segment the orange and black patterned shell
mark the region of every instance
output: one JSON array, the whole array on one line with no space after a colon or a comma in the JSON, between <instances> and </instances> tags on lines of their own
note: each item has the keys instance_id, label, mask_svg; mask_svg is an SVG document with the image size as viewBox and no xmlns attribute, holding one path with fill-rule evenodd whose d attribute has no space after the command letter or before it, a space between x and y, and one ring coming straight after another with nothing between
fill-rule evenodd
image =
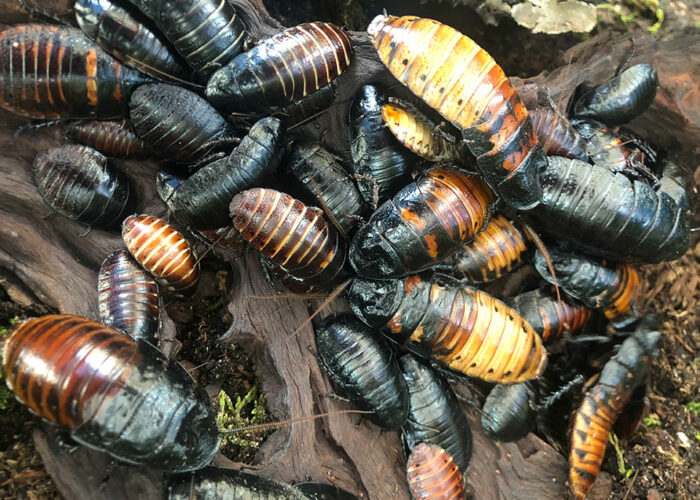
<instances>
[{"instance_id":1,"label":"orange and black patterned shell","mask_svg":"<svg viewBox=\"0 0 700 500\"><path fill-rule=\"evenodd\" d=\"M407 461L407 478L410 492L414 500L467 500L464 478L458 466L450 455L442 448L434 444L422 442L414 446Z\"/></svg>"},{"instance_id":2,"label":"orange and black patterned shell","mask_svg":"<svg viewBox=\"0 0 700 500\"><path fill-rule=\"evenodd\" d=\"M180 293L194 291L194 287L199 279L199 265L194 256L190 245L183 235L165 221L156 217L148 215L133 215L124 220L122 227L122 237L129 251L136 260L157 279L160 284L170 290Z\"/></svg>"},{"instance_id":3,"label":"orange and black patterned shell","mask_svg":"<svg viewBox=\"0 0 700 500\"><path fill-rule=\"evenodd\" d=\"M0 105L9 111L29 117L46 119L95 118L105 119L125 117L128 113L127 103L130 93L136 86L150 80L144 75L123 65L90 40L78 29L67 27L36 24L24 24L10 27L0 33Z\"/></svg>"},{"instance_id":4,"label":"orange and black patterned shell","mask_svg":"<svg viewBox=\"0 0 700 500\"><path fill-rule=\"evenodd\" d=\"M127 121L82 121L68 125L68 137L79 144L85 145L98 151L106 156L114 158L142 158L148 156L145 145L132 130Z\"/></svg>"},{"instance_id":5,"label":"orange and black patterned shell","mask_svg":"<svg viewBox=\"0 0 700 500\"><path fill-rule=\"evenodd\" d=\"M472 153L477 157L477 167L488 182L506 202L519 209L528 209L538 205L542 195L537 173L546 165L546 159L539 145L526 109L517 91L502 70L488 54L469 38L458 31L437 21L410 16L399 17L379 15L370 24L367 31L382 61L396 78L451 123L462 130L463 136Z\"/></svg>"}]
</instances>

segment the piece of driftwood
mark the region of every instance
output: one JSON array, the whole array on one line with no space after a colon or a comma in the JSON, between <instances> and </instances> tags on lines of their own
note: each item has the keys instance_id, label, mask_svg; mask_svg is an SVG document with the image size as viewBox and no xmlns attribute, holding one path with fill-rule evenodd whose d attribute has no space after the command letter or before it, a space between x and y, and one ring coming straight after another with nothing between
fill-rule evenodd
<instances>
[{"instance_id":1,"label":"piece of driftwood","mask_svg":"<svg viewBox=\"0 0 700 500\"><path fill-rule=\"evenodd\" d=\"M97 318L96 273L103 258L122 245L119 233L93 230L82 238L85 228L56 214L45 217L50 211L37 192L30 171L35 154L64 141L58 128L44 128L14 136L15 130L27 120L0 110L0 284L10 284L14 296L24 301L35 301L62 312ZM348 404L323 397L333 390L309 348L314 349L313 330L308 324L294 338L287 338L320 303L288 298L269 300L250 297L275 295L254 254L216 253L230 264L234 282L228 307L234 322L220 341L240 344L252 357L273 419L285 419L350 408ZM253 467L234 463L220 455L214 460L217 465L240 468L285 481L313 480L332 483L368 499L408 498L400 440L397 432L384 432L356 415L343 414L275 431L260 448ZM694 78L700 71L700 47L687 41L657 42L651 37L636 38L632 61L652 62L658 68L661 91L651 111L633 123L633 129L661 144L674 146L687 159L698 153L700 122L700 94ZM473 425L474 451L467 480L475 498L561 498L568 474L565 459L533 434L515 444L499 445L484 436L473 410L468 410ZM53 432L37 428L34 440L47 468L64 497L94 499L163 498L163 475L140 467L118 465L110 467L105 455L82 448L71 454L56 444ZM572 49L572 64L554 72L517 83L529 105L537 101L541 89L547 87L554 101L564 105L581 79L600 82L611 75L630 50L629 38L596 37ZM317 137L341 157L348 151L345 125L349 100L361 85L374 81L397 87L398 83L384 70L364 32L352 34L357 56L350 68L339 80L339 95L335 105L304 129L305 135ZM127 161L121 164L136 187L138 201L133 211L162 216L167 212L154 191L155 163ZM234 1L256 37L268 36L282 28L267 14L260 0ZM604 473L589 498L608 498L610 478ZM162 337L172 339L175 324L166 317ZM340 298L323 315L346 308Z\"/></svg>"}]
</instances>

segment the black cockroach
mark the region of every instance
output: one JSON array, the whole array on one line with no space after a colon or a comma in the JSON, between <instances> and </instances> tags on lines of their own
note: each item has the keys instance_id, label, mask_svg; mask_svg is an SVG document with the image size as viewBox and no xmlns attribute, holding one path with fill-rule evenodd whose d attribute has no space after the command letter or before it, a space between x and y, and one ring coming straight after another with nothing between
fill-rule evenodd
<instances>
[{"instance_id":1,"label":"black cockroach","mask_svg":"<svg viewBox=\"0 0 700 500\"><path fill-rule=\"evenodd\" d=\"M68 137L78 143L92 148L109 157L116 158L141 158L148 155L146 146L136 135L127 121L81 121L67 125L67 133Z\"/></svg>"},{"instance_id":2,"label":"black cockroach","mask_svg":"<svg viewBox=\"0 0 700 500\"><path fill-rule=\"evenodd\" d=\"M86 34L106 51L129 66L142 72L160 79L183 83L187 81L188 71L186 65L175 56L168 45L146 26L138 16L111 0L76 0L74 7L78 24Z\"/></svg>"},{"instance_id":3,"label":"black cockroach","mask_svg":"<svg viewBox=\"0 0 700 500\"><path fill-rule=\"evenodd\" d=\"M134 88L150 80L148 76L124 66L89 39L78 29L68 27L36 24L23 24L8 28L0 32L0 105L7 110L29 117L49 119L90 118L110 119L126 117L128 98Z\"/></svg>"},{"instance_id":4,"label":"black cockroach","mask_svg":"<svg viewBox=\"0 0 700 500\"><path fill-rule=\"evenodd\" d=\"M384 428L397 429L403 425L407 417L409 404L407 388L397 361L380 335L352 315L325 318L316 330L316 342L318 355L329 377L346 392L350 400L361 410L374 411L368 417L371 421Z\"/></svg>"},{"instance_id":5,"label":"black cockroach","mask_svg":"<svg viewBox=\"0 0 700 500\"><path fill-rule=\"evenodd\" d=\"M507 383L522 382L542 374L546 365L547 356L537 333L513 309L482 291L467 287L444 286L423 280L417 275L403 279L379 280L354 279L347 294L351 309L362 321L385 334L388 338L422 355L432 357L444 366L468 376L473 376L489 381Z\"/></svg>"},{"instance_id":6,"label":"black cockroach","mask_svg":"<svg viewBox=\"0 0 700 500\"><path fill-rule=\"evenodd\" d=\"M319 145L311 142L303 142L294 146L287 168L290 173L301 185L305 198L326 211L330 219L337 224L344 235L349 235L361 219L367 208L354 181L346 172L333 155Z\"/></svg>"},{"instance_id":7,"label":"black cockroach","mask_svg":"<svg viewBox=\"0 0 700 500\"><path fill-rule=\"evenodd\" d=\"M536 418L536 412L533 407L536 401L536 393L532 386L529 382L514 384L497 384L491 390L484 403L482 410L481 423L486 434L494 440L505 442L515 441L523 438L534 429Z\"/></svg>"},{"instance_id":8,"label":"black cockroach","mask_svg":"<svg viewBox=\"0 0 700 500\"><path fill-rule=\"evenodd\" d=\"M53 148L35 158L33 165L33 172L38 191L47 203L57 212L72 219L94 227L109 228L120 222L124 214L129 201L130 185L126 177L119 171L110 166L106 157L91 148L74 145L66 145Z\"/></svg>"},{"instance_id":9,"label":"black cockroach","mask_svg":"<svg viewBox=\"0 0 700 500\"><path fill-rule=\"evenodd\" d=\"M172 85L160 83L140 86L133 94L130 101L130 116L134 130L153 152L162 158L180 163L192 163L204 157L217 146L228 141L233 135L233 131L224 118L203 98L187 89Z\"/></svg>"},{"instance_id":10,"label":"black cockroach","mask_svg":"<svg viewBox=\"0 0 700 500\"><path fill-rule=\"evenodd\" d=\"M281 119L288 129L301 124L313 118L331 107L336 98L338 89L336 79L329 84L315 92L310 94L296 102L287 106L276 112L272 115Z\"/></svg>"},{"instance_id":11,"label":"black cockroach","mask_svg":"<svg viewBox=\"0 0 700 500\"><path fill-rule=\"evenodd\" d=\"M365 85L358 91L350 107L348 129L350 148L353 161L353 171L357 178L358 186L366 202L374 205L394 195L398 190L411 182L410 174L419 159L399 143L386 125L382 116L382 107L389 102L384 89L374 85Z\"/></svg>"},{"instance_id":12,"label":"black cockroach","mask_svg":"<svg viewBox=\"0 0 700 500\"><path fill-rule=\"evenodd\" d=\"M638 273L632 266L622 263L609 263L604 260L591 258L568 252L560 248L549 248L549 257L556 276L556 282L567 294L589 307L595 309L602 309L607 319L615 322L618 327L628 324L638 317L638 302L641 297L642 286ZM535 267L541 276L551 283L555 283L544 257L539 250L535 254L534 261Z\"/></svg>"},{"instance_id":13,"label":"black cockroach","mask_svg":"<svg viewBox=\"0 0 700 500\"><path fill-rule=\"evenodd\" d=\"M440 446L455 460L461 471L466 471L470 461L472 449L472 436L470 424L463 410L449 385L439 374L420 362L409 353L401 357L400 361L409 394L409 416L403 427L404 435L408 450L413 449L417 443L426 442Z\"/></svg>"},{"instance_id":14,"label":"black cockroach","mask_svg":"<svg viewBox=\"0 0 700 500\"><path fill-rule=\"evenodd\" d=\"M529 112L535 132L542 147L545 154L548 155L559 156L587 161L587 156L586 142L568 120L553 107L538 107Z\"/></svg>"},{"instance_id":15,"label":"black cockroach","mask_svg":"<svg viewBox=\"0 0 700 500\"><path fill-rule=\"evenodd\" d=\"M414 182L405 187L376 210L367 223L358 230L352 241L349 255L351 263L358 275L366 277L395 277L402 276L428 268L455 252L465 243L471 240L486 225L494 200L493 193L480 178L467 175L455 169L439 167L430 170Z\"/></svg>"},{"instance_id":16,"label":"black cockroach","mask_svg":"<svg viewBox=\"0 0 700 500\"><path fill-rule=\"evenodd\" d=\"M192 68L202 75L207 76L220 67L226 64L243 50L248 34L244 24L233 5L227 0L128 0L151 20Z\"/></svg>"},{"instance_id":17,"label":"black cockroach","mask_svg":"<svg viewBox=\"0 0 700 500\"><path fill-rule=\"evenodd\" d=\"M353 50L348 34L341 28L329 23L313 22L289 28L262 42L249 51L241 54L211 76L206 89L206 98L218 109L228 112L243 112L266 113L295 102L324 87L343 72L351 62Z\"/></svg>"},{"instance_id":18,"label":"black cockroach","mask_svg":"<svg viewBox=\"0 0 700 500\"><path fill-rule=\"evenodd\" d=\"M543 196L541 205L531 213L540 220L542 229L555 236L571 240L588 252L613 258L632 257L651 262L677 259L690 247L689 212L678 207L669 195L662 191L656 191L649 185L612 172L606 168L571 159L549 156L547 169L542 175Z\"/></svg>"},{"instance_id":19,"label":"black cockroach","mask_svg":"<svg viewBox=\"0 0 700 500\"><path fill-rule=\"evenodd\" d=\"M309 500L359 500L356 496L336 486L329 484L309 482L304 482L293 485L293 486L307 496Z\"/></svg>"},{"instance_id":20,"label":"black cockroach","mask_svg":"<svg viewBox=\"0 0 700 500\"><path fill-rule=\"evenodd\" d=\"M407 480L413 500L467 500L467 493L463 475L451 455L438 445L422 442L414 446L407 461Z\"/></svg>"},{"instance_id":21,"label":"black cockroach","mask_svg":"<svg viewBox=\"0 0 700 500\"><path fill-rule=\"evenodd\" d=\"M137 340L142 339L155 345L155 338L159 325L159 300L157 283L151 275L123 248L112 253L103 261L98 274L98 304L101 321L106 325L128 335Z\"/></svg>"},{"instance_id":22,"label":"black cockroach","mask_svg":"<svg viewBox=\"0 0 700 500\"><path fill-rule=\"evenodd\" d=\"M573 110L573 114L578 117L599 120L610 126L625 124L642 114L653 103L658 87L658 76L656 70L650 64L639 64L629 68L606 82L584 93L576 100Z\"/></svg>"},{"instance_id":23,"label":"black cockroach","mask_svg":"<svg viewBox=\"0 0 700 500\"><path fill-rule=\"evenodd\" d=\"M611 429L636 388L646 380L652 361L658 354L658 344L661 334L651 325L651 321L644 320L635 332L623 342L617 353L604 367L596 384L588 393L579 407L573 419L571 435L571 449L569 457L571 490L576 500L583 500L597 478L604 455Z\"/></svg>"},{"instance_id":24,"label":"black cockroach","mask_svg":"<svg viewBox=\"0 0 700 500\"><path fill-rule=\"evenodd\" d=\"M659 184L659 192L665 193L674 200L679 209L689 213L691 207L691 195L696 187L692 173L686 168L671 158L666 158L662 161L663 169Z\"/></svg>"},{"instance_id":25,"label":"black cockroach","mask_svg":"<svg viewBox=\"0 0 700 500\"><path fill-rule=\"evenodd\" d=\"M141 464L172 472L194 470L207 465L218 451L219 435L215 413L205 392L197 387L184 367L167 358L149 343L135 340L102 324L72 315L47 315L20 323L6 340L3 349L3 370L8 386L20 401L45 420L70 430L71 436L78 443L105 452L128 463Z\"/></svg>"}]
</instances>

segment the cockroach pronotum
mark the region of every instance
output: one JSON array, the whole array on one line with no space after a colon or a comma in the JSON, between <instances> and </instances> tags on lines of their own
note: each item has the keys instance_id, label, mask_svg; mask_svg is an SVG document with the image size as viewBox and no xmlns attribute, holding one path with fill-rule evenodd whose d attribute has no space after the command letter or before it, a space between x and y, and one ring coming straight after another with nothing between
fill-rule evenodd
<instances>
[{"instance_id":1,"label":"cockroach pronotum","mask_svg":"<svg viewBox=\"0 0 700 500\"><path fill-rule=\"evenodd\" d=\"M268 113L295 102L324 87L343 72L351 62L353 50L348 34L341 28L329 23L313 22L289 28L266 40L235 58L227 65L214 73L207 84L206 97L216 108L226 112L243 112Z\"/></svg>"},{"instance_id":2,"label":"cockroach pronotum","mask_svg":"<svg viewBox=\"0 0 700 500\"><path fill-rule=\"evenodd\" d=\"M121 221L129 201L130 185L126 177L119 171L110 166L106 157L91 148L74 145L65 145L53 148L35 158L33 165L33 173L39 193L53 210L69 218L88 225L101 228L112 228Z\"/></svg>"},{"instance_id":3,"label":"cockroach pronotum","mask_svg":"<svg viewBox=\"0 0 700 500\"><path fill-rule=\"evenodd\" d=\"M587 161L588 154L587 153L586 143L578 132L566 118L555 109L551 107L538 107L529 111L534 130L543 149L545 155L559 156L578 159L582 161Z\"/></svg>"},{"instance_id":4,"label":"cockroach pronotum","mask_svg":"<svg viewBox=\"0 0 700 500\"><path fill-rule=\"evenodd\" d=\"M588 164L577 160L548 156L548 167L541 177L544 193L541 205L531 213L541 221L541 228L553 235L570 240L591 253L611 258L632 257L652 262L675 259L683 255L690 245L689 212L678 206L670 196L661 190L656 191L649 185L612 172L606 168Z\"/></svg>"},{"instance_id":5,"label":"cockroach pronotum","mask_svg":"<svg viewBox=\"0 0 700 500\"><path fill-rule=\"evenodd\" d=\"M399 277L431 267L454 252L477 235L487 222L494 200L493 192L478 177L469 176L454 169L439 167L430 170L417 180L404 188L377 209L366 224L359 229L352 240L349 256L352 266L359 275L365 277Z\"/></svg>"},{"instance_id":6,"label":"cockroach pronotum","mask_svg":"<svg viewBox=\"0 0 700 500\"><path fill-rule=\"evenodd\" d=\"M438 500L442 499L457 500L466 500L467 496L463 474L454 460L442 447L430 443L420 442L413 447L407 461L407 478L409 489L414 500Z\"/></svg>"},{"instance_id":7,"label":"cockroach pronotum","mask_svg":"<svg viewBox=\"0 0 700 500\"><path fill-rule=\"evenodd\" d=\"M606 82L582 94L577 100L573 109L573 114L578 117L589 118L600 121L610 126L625 124L642 114L653 103L658 87L658 75L653 66L646 64L639 64L629 68Z\"/></svg>"},{"instance_id":8,"label":"cockroach pronotum","mask_svg":"<svg viewBox=\"0 0 700 500\"><path fill-rule=\"evenodd\" d=\"M656 331L649 320L644 320L633 334L622 343L617 353L604 367L596 384L588 393L579 407L573 419L571 434L571 449L569 457L571 490L576 500L583 500L597 478L604 455L611 429L636 388L644 382L649 372L652 359L658 355L657 345L661 336L660 332Z\"/></svg>"},{"instance_id":9,"label":"cockroach pronotum","mask_svg":"<svg viewBox=\"0 0 700 500\"><path fill-rule=\"evenodd\" d=\"M426 281L417 276L411 276L404 279L378 280L354 279L347 293L351 309L363 322L385 334L388 338L419 354L432 357L443 365L462 374L493 382L508 383L522 382L542 374L546 365L547 356L537 333L513 309L482 291L467 287L444 286Z\"/></svg>"},{"instance_id":10,"label":"cockroach pronotum","mask_svg":"<svg viewBox=\"0 0 700 500\"><path fill-rule=\"evenodd\" d=\"M132 13L111 0L76 0L74 7L78 24L84 32L107 52L129 66L149 75L160 79L183 83L188 79L188 68L171 51L170 47Z\"/></svg>"},{"instance_id":11,"label":"cockroach pronotum","mask_svg":"<svg viewBox=\"0 0 700 500\"><path fill-rule=\"evenodd\" d=\"M109 157L116 158L141 158L149 155L145 145L132 130L128 122L122 121L81 121L67 125L69 138L80 144L90 147Z\"/></svg>"},{"instance_id":12,"label":"cockroach pronotum","mask_svg":"<svg viewBox=\"0 0 700 500\"><path fill-rule=\"evenodd\" d=\"M536 418L536 412L534 408L536 393L529 382L514 384L496 384L489 393L482 408L481 423L486 434L494 440L505 442L515 441L523 438L534 429Z\"/></svg>"},{"instance_id":13,"label":"cockroach pronotum","mask_svg":"<svg viewBox=\"0 0 700 500\"><path fill-rule=\"evenodd\" d=\"M74 440L91 448L106 452L125 462L141 464L172 472L194 470L207 465L218 451L219 435L215 414L204 391L196 387L188 372L177 362L169 361L150 343L138 341L99 323L72 315L48 315L21 322L6 340L3 349L3 369L8 386L22 402L34 412L51 423L69 429Z\"/></svg>"},{"instance_id":14,"label":"cockroach pronotum","mask_svg":"<svg viewBox=\"0 0 700 500\"><path fill-rule=\"evenodd\" d=\"M440 446L452 457L462 471L467 471L472 451L472 436L470 423L448 383L436 372L419 361L409 353L401 357L400 362L409 393L409 415L403 427L404 435L408 449L412 449L418 442L426 442Z\"/></svg>"},{"instance_id":15,"label":"cockroach pronotum","mask_svg":"<svg viewBox=\"0 0 700 500\"><path fill-rule=\"evenodd\" d=\"M477 167L488 183L504 201L516 208L524 210L532 208L538 204L543 193L537 175L546 165L546 158L539 145L526 109L518 93L502 70L489 55L469 38L456 30L433 20L409 16L400 17L380 15L372 20L367 31L382 61L396 78L447 120L460 129L469 149L476 158Z\"/></svg>"},{"instance_id":16,"label":"cockroach pronotum","mask_svg":"<svg viewBox=\"0 0 700 500\"><path fill-rule=\"evenodd\" d=\"M366 206L354 181L346 172L333 155L318 144L304 142L294 146L287 168L290 173L300 184L306 199L311 203L328 212L328 216L337 224L344 235L349 235L365 213Z\"/></svg>"},{"instance_id":17,"label":"cockroach pronotum","mask_svg":"<svg viewBox=\"0 0 700 500\"><path fill-rule=\"evenodd\" d=\"M298 282L301 288L329 289L340 283L346 276L346 259L347 251L345 243L338 234L323 218L319 210L310 208L288 195L272 189L254 188L238 194L233 198L230 207L230 212L234 225L249 244L281 267L280 271L289 273L286 282Z\"/></svg>"},{"instance_id":18,"label":"cockroach pronotum","mask_svg":"<svg viewBox=\"0 0 700 500\"><path fill-rule=\"evenodd\" d=\"M23 24L10 27L0 32L0 105L5 109L24 116L47 119L94 118L108 119L125 117L128 112L127 104L130 93L137 86L148 81L148 77L135 70L124 66L75 28L36 24Z\"/></svg>"},{"instance_id":19,"label":"cockroach pronotum","mask_svg":"<svg viewBox=\"0 0 700 500\"><path fill-rule=\"evenodd\" d=\"M346 392L349 398L359 409L374 412L367 417L377 425L387 429L399 429L404 423L408 414L409 405L407 388L397 361L380 335L352 315L325 318L316 330L316 342L318 355L329 377Z\"/></svg>"},{"instance_id":20,"label":"cockroach pronotum","mask_svg":"<svg viewBox=\"0 0 700 500\"><path fill-rule=\"evenodd\" d=\"M112 253L103 261L98 274L98 302L100 317L104 324L137 340L146 340L155 346L155 338L159 325L159 300L157 283L151 275L123 248Z\"/></svg>"},{"instance_id":21,"label":"cockroach pronotum","mask_svg":"<svg viewBox=\"0 0 700 500\"><path fill-rule=\"evenodd\" d=\"M569 295L592 309L602 309L606 318L612 321L619 327L630 323L638 317L638 302L641 297L642 285L637 271L629 264L621 263L609 263L602 259L596 259L568 252L559 248L548 248L549 256L556 278L557 285ZM535 268L542 277L553 284L554 280L544 257L539 250L535 254L534 260Z\"/></svg>"},{"instance_id":22,"label":"cockroach pronotum","mask_svg":"<svg viewBox=\"0 0 700 500\"><path fill-rule=\"evenodd\" d=\"M410 174L418 160L416 156L401 145L388 128L382 116L382 107L389 102L384 89L374 85L365 85L358 91L350 107L348 131L351 155L353 160L353 171L357 177L358 187L365 201L374 206L395 194L398 190L411 182Z\"/></svg>"},{"instance_id":23,"label":"cockroach pronotum","mask_svg":"<svg viewBox=\"0 0 700 500\"><path fill-rule=\"evenodd\" d=\"M159 284L167 289L177 293L192 292L199 278L199 264L193 255L190 245L183 235L162 219L148 215L132 215L124 220L122 227L122 236L127 248L134 258L148 271L155 277Z\"/></svg>"},{"instance_id":24,"label":"cockroach pronotum","mask_svg":"<svg viewBox=\"0 0 700 500\"><path fill-rule=\"evenodd\" d=\"M294 487L307 496L309 500L359 500L356 496L336 486L329 484L309 482L304 482L295 484Z\"/></svg>"}]
</instances>

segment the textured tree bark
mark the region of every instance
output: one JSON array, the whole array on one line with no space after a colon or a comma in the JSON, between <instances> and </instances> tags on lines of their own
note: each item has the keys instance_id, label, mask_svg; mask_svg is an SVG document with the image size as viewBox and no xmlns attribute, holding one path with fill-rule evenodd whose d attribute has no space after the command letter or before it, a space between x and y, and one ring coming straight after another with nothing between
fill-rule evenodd
<instances>
[{"instance_id":1,"label":"textured tree bark","mask_svg":"<svg viewBox=\"0 0 700 500\"><path fill-rule=\"evenodd\" d=\"M31 175L31 164L37 153L64 141L56 128L44 128L15 137L14 131L27 120L0 110L0 284L18 301L41 303L61 312L97 318L96 274L102 259L122 244L119 234L94 229L82 238L83 227L59 215L44 216L50 211L37 192ZM217 251L231 266L235 280L228 307L234 322L220 341L240 344L256 362L256 372L268 401L269 410L275 419L295 418L321 412L348 409L348 404L320 396L333 390L308 347L314 348L312 326L306 325L295 338L287 338L319 304L294 299L254 300L251 295L269 296L275 293L252 253L245 255ZM214 464L250 470L283 481L313 480L332 483L368 499L408 498L400 438L397 432L383 432L357 415L346 414L284 428L271 435L259 450L254 467L233 463L219 454ZM652 110L631 124L634 130L665 146L673 146L685 159L696 157L700 143L700 93L694 76L700 72L700 46L682 41L658 43L651 37L635 38L634 62L652 62L658 69L661 89ZM498 445L484 436L474 411L468 410L473 425L474 451L467 479L475 498L561 498L567 477L566 460L533 434L515 444ZM164 475L141 467L119 465L109 468L107 456L82 448L70 454L56 444L53 430L37 429L34 440L48 470L66 498L114 499L164 497ZM571 63L550 74L516 82L528 104L536 103L540 89L548 88L554 101L564 105L581 79L599 83L611 75L629 52L628 37L611 39L606 36L594 38L572 49ZM342 156L348 149L345 125L349 101L359 87L370 82L399 85L382 67L365 33L353 33L356 59L339 81L338 101L325 113L302 130L305 135L321 138L327 147ZM155 162L121 162L137 190L135 212L162 216L167 212L154 191ZM260 0L234 0L253 33L260 38L279 31L280 25L268 16ZM608 498L610 477L603 473L589 498ZM175 326L166 317L162 337L172 338ZM346 306L341 298L328 311L344 310Z\"/></svg>"}]
</instances>

